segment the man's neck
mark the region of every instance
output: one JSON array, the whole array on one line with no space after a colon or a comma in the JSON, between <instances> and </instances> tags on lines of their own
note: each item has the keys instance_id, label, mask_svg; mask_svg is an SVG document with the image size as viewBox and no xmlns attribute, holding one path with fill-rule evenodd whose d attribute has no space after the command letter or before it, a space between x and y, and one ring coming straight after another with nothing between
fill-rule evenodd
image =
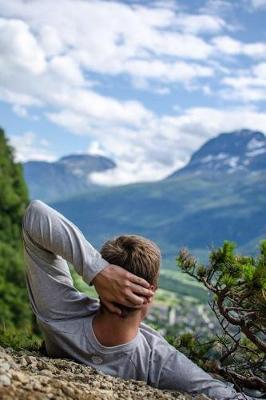
<instances>
[{"instance_id":1,"label":"man's neck","mask_svg":"<svg viewBox=\"0 0 266 400\"><path fill-rule=\"evenodd\" d=\"M104 312L99 311L93 320L93 330L96 337L99 342L103 345L109 347L127 343L134 339L138 332L139 326L141 321L141 317L139 313L135 313L125 318L122 318L115 314Z\"/></svg>"}]
</instances>

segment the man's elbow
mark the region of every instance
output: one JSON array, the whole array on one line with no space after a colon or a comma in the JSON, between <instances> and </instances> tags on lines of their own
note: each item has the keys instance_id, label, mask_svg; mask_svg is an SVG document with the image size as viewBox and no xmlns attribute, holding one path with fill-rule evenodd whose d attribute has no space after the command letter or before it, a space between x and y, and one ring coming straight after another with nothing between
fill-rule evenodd
<instances>
[{"instance_id":1,"label":"man's elbow","mask_svg":"<svg viewBox=\"0 0 266 400\"><path fill-rule=\"evenodd\" d=\"M41 209L42 209L44 204L39 200L31 200L24 213L22 223L22 229L29 233L31 229L33 219L36 214L40 213Z\"/></svg>"}]
</instances>

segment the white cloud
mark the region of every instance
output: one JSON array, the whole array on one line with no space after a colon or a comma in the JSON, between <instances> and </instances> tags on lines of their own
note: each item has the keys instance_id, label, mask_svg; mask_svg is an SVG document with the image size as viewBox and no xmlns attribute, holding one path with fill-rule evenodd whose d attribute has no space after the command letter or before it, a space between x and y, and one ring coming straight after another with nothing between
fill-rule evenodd
<instances>
[{"instance_id":1,"label":"white cloud","mask_svg":"<svg viewBox=\"0 0 266 400\"><path fill-rule=\"evenodd\" d=\"M91 82L85 79L77 62L69 56L55 56L47 60L40 59L41 50L32 38L29 30L24 22L13 20L1 25L6 28L5 35L0 39L5 56L0 65L0 99L14 105L17 112L22 111L17 106L23 106L25 116L27 106L46 106L51 107L55 110L47 114L51 119L56 120L60 123L60 117L66 117L65 125L72 121L80 121L86 116L91 118L92 125L104 122L114 122L138 126L151 114L139 101L120 101L113 98L98 94L90 89ZM31 46L25 51L20 49L19 42L24 46ZM9 46L8 37L15 45ZM80 126L79 122L76 130Z\"/></svg>"},{"instance_id":2,"label":"white cloud","mask_svg":"<svg viewBox=\"0 0 266 400\"><path fill-rule=\"evenodd\" d=\"M31 32L27 24L19 20L8 20L0 18L0 52L1 56L0 63L0 67L1 73L6 68L17 68L28 71L35 75L41 74L46 68L45 56Z\"/></svg>"},{"instance_id":3,"label":"white cloud","mask_svg":"<svg viewBox=\"0 0 266 400\"><path fill-rule=\"evenodd\" d=\"M252 58L266 58L266 43L259 42L251 43L244 43L240 41L234 39L228 36L219 36L215 38L214 37L213 42L216 47L217 52L221 52L230 55L245 55Z\"/></svg>"},{"instance_id":4,"label":"white cloud","mask_svg":"<svg viewBox=\"0 0 266 400\"><path fill-rule=\"evenodd\" d=\"M74 85L81 85L85 84L85 80L84 80L82 72L78 64L71 58L67 56L56 56L50 60L49 67L50 69L57 79L62 80L66 80L69 84Z\"/></svg>"},{"instance_id":5,"label":"white cloud","mask_svg":"<svg viewBox=\"0 0 266 400\"><path fill-rule=\"evenodd\" d=\"M19 116L21 117L25 117L28 116L28 113L26 108L20 105L16 104L14 104L12 108L13 112Z\"/></svg>"},{"instance_id":6,"label":"white cloud","mask_svg":"<svg viewBox=\"0 0 266 400\"><path fill-rule=\"evenodd\" d=\"M169 63L158 61L152 61L138 60L136 61L132 61L124 67L130 74L139 78L154 79L158 79L164 82L188 82L198 77L211 77L214 73L213 69L209 67L194 63L178 62L173 63Z\"/></svg>"},{"instance_id":7,"label":"white cloud","mask_svg":"<svg viewBox=\"0 0 266 400\"><path fill-rule=\"evenodd\" d=\"M0 98L14 105L15 112L26 115L27 107L42 106L50 109L46 114L51 120L80 132L84 131L84 120L90 117L90 122L85 125L91 127L111 122L126 125L140 126L152 113L138 101L122 101L96 93L95 87L96 83L89 80L88 75L91 71L101 74L117 75L122 74L129 75L133 84L140 80L148 87L147 80L156 80L159 85L172 82L178 82L186 87L191 81L208 78L214 74L214 68L197 62L189 63L178 58L206 60L212 51L212 47L203 39L190 33L193 25L196 31L220 31L224 24L220 18L206 15L187 15L183 13L181 17L176 15L175 10L164 8L154 8L137 5L131 6L122 3L101 1L63 0L59 4L49 0L45 2L15 0L11 2L0 0L1 12L6 18L1 19L0 49L4 55L0 62ZM167 89L164 85L164 94Z\"/></svg>"},{"instance_id":8,"label":"white cloud","mask_svg":"<svg viewBox=\"0 0 266 400\"><path fill-rule=\"evenodd\" d=\"M64 44L60 37L60 33L56 28L49 25L43 25L38 32L38 37L39 43L41 47L47 56L54 56L59 54L63 54L64 50Z\"/></svg>"},{"instance_id":9,"label":"white cloud","mask_svg":"<svg viewBox=\"0 0 266 400\"><path fill-rule=\"evenodd\" d=\"M246 44L242 46L242 54L244 54L250 57L257 58L266 58L266 43L262 43L258 42L259 43L252 43Z\"/></svg>"},{"instance_id":10,"label":"white cloud","mask_svg":"<svg viewBox=\"0 0 266 400\"><path fill-rule=\"evenodd\" d=\"M230 37L226 36L222 36L220 37L215 37L213 41L218 51L223 52L230 55L239 54L241 51L241 44L239 41L235 40Z\"/></svg>"},{"instance_id":11,"label":"white cloud","mask_svg":"<svg viewBox=\"0 0 266 400\"><path fill-rule=\"evenodd\" d=\"M30 159L35 160L50 161L54 161L56 158L50 149L48 142L44 139L39 139L37 135L33 132L27 132L22 135L10 135L10 144L14 147L15 151L15 159L20 162L29 161L29 153L30 155Z\"/></svg>"},{"instance_id":12,"label":"white cloud","mask_svg":"<svg viewBox=\"0 0 266 400\"><path fill-rule=\"evenodd\" d=\"M266 63L260 63L253 66L250 70L246 71L242 71L237 72L234 76L227 77L222 80L223 84L228 87L222 90L222 98L240 101L250 103L248 102L261 101L266 100Z\"/></svg>"},{"instance_id":13,"label":"white cloud","mask_svg":"<svg viewBox=\"0 0 266 400\"><path fill-rule=\"evenodd\" d=\"M256 59L265 58L266 48L264 43L244 43L227 35L228 26L220 15L212 15L206 11L200 14L186 13L173 6L169 7L158 3L149 6L118 2L93 0L30 1L16 0L9 1L0 0L0 6L3 17L0 23L0 48L1 52L0 71L0 98L12 105L15 112L25 117L30 108L39 107L38 115L45 115L48 119L73 133L87 135L92 143L89 150L111 156L118 164L118 168L103 174L95 174L93 179L107 183L122 183L161 178L188 161L188 156L206 140L221 131L235 129L244 126L260 129L265 125L265 115L246 108L227 110L221 110L213 108L191 108L173 115L158 115L138 100L119 100L115 91L108 95L103 94L105 87L101 83L106 77L125 78L134 88L166 94L181 84L185 90L200 90L207 95L213 95L212 80L218 76L222 78L222 82L228 90L222 94L225 99L228 94L239 92L244 99L256 101L262 97L265 77L264 62L253 67L251 74L230 76L231 71L224 59L231 58L238 65L237 57L243 55ZM12 139L23 160L30 155L39 159L52 159L53 155L45 143L39 143L36 135L28 132L23 138L16 137Z\"/></svg>"},{"instance_id":14,"label":"white cloud","mask_svg":"<svg viewBox=\"0 0 266 400\"><path fill-rule=\"evenodd\" d=\"M200 33L217 33L221 31L226 28L226 24L224 20L220 17L216 15L201 14L197 15L180 14L176 19L178 26L182 28L182 30L195 34Z\"/></svg>"},{"instance_id":15,"label":"white cloud","mask_svg":"<svg viewBox=\"0 0 266 400\"><path fill-rule=\"evenodd\" d=\"M234 90L236 91L226 90L222 91L222 97L225 99L239 101L243 102L248 104L253 102L264 101L266 98L266 93L265 89L250 87L243 87L240 91Z\"/></svg>"},{"instance_id":16,"label":"white cloud","mask_svg":"<svg viewBox=\"0 0 266 400\"><path fill-rule=\"evenodd\" d=\"M92 179L96 182L103 184L112 185L132 182L162 179L173 171L181 167L189 160L189 156L210 138L222 132L228 132L242 128L249 128L264 131L266 124L266 114L247 107L235 108L225 110L205 107L188 109L179 115L166 116L152 119L142 131L134 132L116 131L116 136L112 130L98 132L97 139L101 144L101 151L117 161L117 168L106 172L93 174Z\"/></svg>"},{"instance_id":17,"label":"white cloud","mask_svg":"<svg viewBox=\"0 0 266 400\"><path fill-rule=\"evenodd\" d=\"M266 8L266 0L251 0L251 5L256 9Z\"/></svg>"},{"instance_id":18,"label":"white cloud","mask_svg":"<svg viewBox=\"0 0 266 400\"><path fill-rule=\"evenodd\" d=\"M92 125L100 126L105 124L114 123L129 125L140 127L148 119L152 116L152 112L146 109L140 102L134 101L118 101L111 97L103 96L91 91L79 89L73 89L51 94L50 101L54 104L62 107L65 109L57 113L53 112L47 114L50 119L56 120L62 125L67 126L69 121L74 120L80 127L79 118L81 122L85 116ZM73 99L78 99L78 101L73 101Z\"/></svg>"},{"instance_id":19,"label":"white cloud","mask_svg":"<svg viewBox=\"0 0 266 400\"><path fill-rule=\"evenodd\" d=\"M112 186L125 184L132 183L140 181L147 181L163 179L165 176L170 175L173 170L173 164L171 167L164 166L160 163L155 161L151 162L145 164L145 168L139 166L137 163L133 164L130 162L122 161L118 164L117 168L111 169L103 173L97 172L91 174L90 177L92 182L103 185ZM174 167L174 168L178 168L182 166L182 162L177 162ZM158 171L155 178L154 175L154 171Z\"/></svg>"},{"instance_id":20,"label":"white cloud","mask_svg":"<svg viewBox=\"0 0 266 400\"><path fill-rule=\"evenodd\" d=\"M180 12L175 9L161 6L157 3L156 7L152 7L94 0L89 2L82 0L62 0L60 4L49 0L45 2L15 0L11 2L0 1L2 13L7 19L2 19L4 34L0 39L5 50L5 61L0 67L2 78L2 88L21 95L29 95L41 101L44 105L61 108L61 112L76 112L84 106L70 107L65 105L67 95L72 102L74 97L77 103L81 103L85 97L92 99L92 90L85 92L85 88L92 87L96 84L88 80L88 72L92 71L98 74L118 75L123 74L130 76L133 87L151 87L146 81L151 80L156 81L160 84L178 82L188 89L196 82L198 88L207 88L203 80L218 73L211 58L222 52L234 55L242 52L253 57L258 57L264 53L265 46L260 43L244 44L229 37L219 36L211 43L196 34L203 33L219 33L227 28L225 22L220 16L205 13L197 14ZM129 110L128 106L114 106L113 102L107 99L110 109L104 108L109 114L117 114L121 110ZM101 114L103 98L94 93L96 102L87 102L94 110L98 106ZM131 114L129 113L129 123L131 123ZM12 42L12 47L6 44ZM79 114L76 119L82 118Z\"/></svg>"},{"instance_id":21,"label":"white cloud","mask_svg":"<svg viewBox=\"0 0 266 400\"><path fill-rule=\"evenodd\" d=\"M203 7L201 8L201 12L205 13L214 14L215 16L219 15L226 15L233 10L233 9L236 4L230 0L207 0Z\"/></svg>"},{"instance_id":22,"label":"white cloud","mask_svg":"<svg viewBox=\"0 0 266 400\"><path fill-rule=\"evenodd\" d=\"M63 110L65 111L57 112L51 112L47 113L47 116L49 120L57 124L66 128L71 132L78 134L83 134L87 132L88 132L88 120L85 115L80 115L74 112L67 110Z\"/></svg>"},{"instance_id":23,"label":"white cloud","mask_svg":"<svg viewBox=\"0 0 266 400\"><path fill-rule=\"evenodd\" d=\"M262 63L255 65L253 68L253 73L257 78L264 79L266 80L266 63Z\"/></svg>"},{"instance_id":24,"label":"white cloud","mask_svg":"<svg viewBox=\"0 0 266 400\"><path fill-rule=\"evenodd\" d=\"M11 104L22 106L26 107L33 106L40 106L42 105L41 101L29 94L23 94L9 90L0 86L0 100L4 101ZM1 82L1 78L0 76L0 80Z\"/></svg>"},{"instance_id":25,"label":"white cloud","mask_svg":"<svg viewBox=\"0 0 266 400\"><path fill-rule=\"evenodd\" d=\"M153 64L156 55L161 58L160 62L164 63L163 57L170 56L176 58L204 60L212 54L212 47L203 39L192 33L205 32L218 32L225 27L224 21L219 17L207 15L178 14L173 10L162 7L150 8L138 5L130 6L122 3L98 1L77 1L62 0L60 4L49 0L42 2L25 2L17 0L6 2L0 0L2 12L6 17L14 17L23 19L36 34L36 38L42 51L49 57L66 55L74 61L83 68L102 74L132 74L134 62L144 59L147 64L151 60L150 70L152 75ZM165 68L172 66L169 61L165 63ZM69 65L65 65L65 69L69 69ZM177 61L173 58L173 64Z\"/></svg>"},{"instance_id":26,"label":"white cloud","mask_svg":"<svg viewBox=\"0 0 266 400\"><path fill-rule=\"evenodd\" d=\"M96 140L93 140L88 147L87 151L89 154L96 155L108 156L108 155L104 150L101 144Z\"/></svg>"}]
</instances>

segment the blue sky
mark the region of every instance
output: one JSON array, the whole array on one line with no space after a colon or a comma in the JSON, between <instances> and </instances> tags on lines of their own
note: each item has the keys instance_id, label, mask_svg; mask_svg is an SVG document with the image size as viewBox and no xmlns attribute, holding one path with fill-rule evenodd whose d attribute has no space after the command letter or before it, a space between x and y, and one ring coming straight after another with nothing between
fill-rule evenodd
<instances>
[{"instance_id":1,"label":"blue sky","mask_svg":"<svg viewBox=\"0 0 266 400\"><path fill-rule=\"evenodd\" d=\"M63 0L56 2L49 0L0 0L0 124L5 130L16 151L16 158L21 161L35 159L51 161L69 153L82 153L103 154L115 160L118 166L114 170L92 175L96 182L106 184L117 184L160 179L186 163L193 152L207 140L221 132L244 128L266 130L266 0L129 1Z\"/></svg>"}]
</instances>

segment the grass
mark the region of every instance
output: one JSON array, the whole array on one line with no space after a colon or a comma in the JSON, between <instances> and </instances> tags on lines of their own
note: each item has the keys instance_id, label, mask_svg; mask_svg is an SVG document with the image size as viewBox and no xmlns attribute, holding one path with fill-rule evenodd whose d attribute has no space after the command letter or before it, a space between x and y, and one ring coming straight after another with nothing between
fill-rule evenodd
<instances>
[{"instance_id":1,"label":"grass","mask_svg":"<svg viewBox=\"0 0 266 400\"><path fill-rule=\"evenodd\" d=\"M174 292L165 289L159 288L156 292L154 300L154 306L159 305L172 306L170 307L182 305L184 301L192 305L193 304L199 303L199 300L194 297L185 295L181 296Z\"/></svg>"},{"instance_id":2,"label":"grass","mask_svg":"<svg viewBox=\"0 0 266 400\"><path fill-rule=\"evenodd\" d=\"M0 346L5 348L10 347L17 351L21 350L36 351L40 351L42 346L43 340L42 338L32 333L30 329L19 329L14 327L6 328L2 327L0 330Z\"/></svg>"},{"instance_id":3,"label":"grass","mask_svg":"<svg viewBox=\"0 0 266 400\"><path fill-rule=\"evenodd\" d=\"M193 298L197 300L203 304L207 304L208 298L208 293L206 289L202 285L186 275L178 271L163 269L161 271L159 285L160 288L176 294L178 298L182 298L187 297Z\"/></svg>"}]
</instances>

